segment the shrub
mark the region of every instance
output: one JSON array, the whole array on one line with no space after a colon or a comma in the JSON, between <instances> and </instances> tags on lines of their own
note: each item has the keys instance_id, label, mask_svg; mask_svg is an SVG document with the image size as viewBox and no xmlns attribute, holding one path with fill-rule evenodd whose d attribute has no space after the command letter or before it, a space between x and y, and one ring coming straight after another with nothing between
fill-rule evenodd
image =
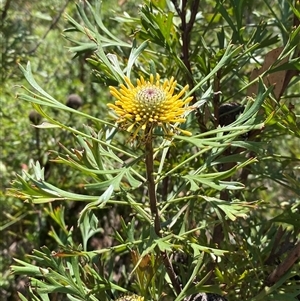
<instances>
[{"instance_id":1,"label":"shrub","mask_svg":"<svg viewBox=\"0 0 300 301\"><path fill-rule=\"evenodd\" d=\"M8 194L30 203L33 208L42 208L48 234L43 246L38 244L28 258L16 258L12 268L13 274L29 276L27 296L33 300L79 300L199 300L225 297L229 300L295 300L299 294L299 192L299 125L297 108L293 105L299 96L299 6L281 2L274 7L266 1L255 4L245 1L215 2L188 1L144 1L137 15L115 14L110 21L104 20L101 1L92 5L85 1L77 5L78 19L65 15L69 26L64 32L65 38L74 44L68 49L77 56L84 56L103 92L97 96L98 111L81 110L58 100L40 86L35 79L30 64L20 67L31 88L23 87L25 93L18 93L18 99L29 102L45 121L35 127L42 131L55 130L63 133L58 151L52 151L51 164L62 166L64 182L45 176L46 168L36 162L14 180ZM67 120L60 116L61 111L73 117ZM73 123L74 117L80 117L84 124ZM20 300L29 300L21 292ZM65 139L72 140L71 144L65 145Z\"/></svg>"}]
</instances>

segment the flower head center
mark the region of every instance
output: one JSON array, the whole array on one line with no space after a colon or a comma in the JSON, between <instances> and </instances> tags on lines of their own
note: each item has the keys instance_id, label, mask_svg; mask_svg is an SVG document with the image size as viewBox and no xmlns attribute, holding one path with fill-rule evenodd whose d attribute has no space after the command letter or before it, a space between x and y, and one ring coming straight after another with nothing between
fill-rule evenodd
<instances>
[{"instance_id":1,"label":"flower head center","mask_svg":"<svg viewBox=\"0 0 300 301\"><path fill-rule=\"evenodd\" d=\"M157 105L158 105L166 99L166 94L164 90L160 89L153 85L151 85L149 86L143 87L138 91L136 95L136 100L141 104L139 105L144 105L152 107L154 107Z\"/></svg>"}]
</instances>

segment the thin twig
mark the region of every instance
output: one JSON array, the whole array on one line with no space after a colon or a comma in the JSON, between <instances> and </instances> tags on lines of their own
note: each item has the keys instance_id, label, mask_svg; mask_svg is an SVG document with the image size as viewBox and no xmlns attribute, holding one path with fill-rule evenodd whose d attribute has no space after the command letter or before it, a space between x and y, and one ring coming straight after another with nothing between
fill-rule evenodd
<instances>
[{"instance_id":1,"label":"thin twig","mask_svg":"<svg viewBox=\"0 0 300 301\"><path fill-rule=\"evenodd\" d=\"M182 38L182 51L183 61L188 71L189 71L187 80L189 85L190 89L194 89L194 84L191 67L190 58L190 48L191 34L196 18L198 11L200 0L195 0L191 3L191 7L190 12L191 12L190 19L188 23L186 21L187 1L185 0L182 3L182 8L180 16L181 20ZM199 108L196 112L197 121L201 132L206 132L207 128L202 119L202 114ZM192 103L197 103L197 95L194 91Z\"/></svg>"},{"instance_id":2,"label":"thin twig","mask_svg":"<svg viewBox=\"0 0 300 301\"><path fill-rule=\"evenodd\" d=\"M176 275L169 257L166 251L161 251L161 254L163 261L164 264L169 277L175 290L177 294L180 294L181 290L180 284L179 283L178 278Z\"/></svg>"},{"instance_id":3,"label":"thin twig","mask_svg":"<svg viewBox=\"0 0 300 301\"><path fill-rule=\"evenodd\" d=\"M198 11L200 0L196 0L192 1L190 11L191 15L190 16L190 20L186 23L186 16L188 1L186 0L182 0L181 8L180 9L176 0L172 0L176 10L181 20L181 24L182 54L182 60L188 71L188 77L187 79L190 89L193 89L194 85L190 61L190 46L191 34L196 18ZM195 103L197 102L196 93L193 93L193 98L192 102ZM200 116L200 112L198 112L198 116ZM199 125L201 129L201 125L199 124Z\"/></svg>"},{"instance_id":4,"label":"thin twig","mask_svg":"<svg viewBox=\"0 0 300 301\"><path fill-rule=\"evenodd\" d=\"M2 22L2 26L3 26L5 18L6 18L9 8L10 8L11 0L7 0L2 11L1 18Z\"/></svg>"},{"instance_id":5,"label":"thin twig","mask_svg":"<svg viewBox=\"0 0 300 301\"><path fill-rule=\"evenodd\" d=\"M194 0L191 5L191 14L189 22L186 22L187 0L183 0L182 3L182 9L178 12L180 12L181 25L182 35L181 33L182 41L182 53L183 59L182 59L186 67L189 72L188 83L191 90L194 86L194 85L191 68L190 59L190 50L189 52L190 46L191 32L193 28L198 10L200 0ZM194 95L193 101L195 104L196 100L197 102L195 92Z\"/></svg>"},{"instance_id":6,"label":"thin twig","mask_svg":"<svg viewBox=\"0 0 300 301\"><path fill-rule=\"evenodd\" d=\"M278 99L281 97L287 88L292 78L300 74L300 71L298 70L287 70L282 88L278 97ZM300 21L299 17L295 14L294 13L293 23L293 27L296 28L300 25ZM298 50L294 52L293 58L296 58L300 56L300 51L298 47ZM295 0L295 6L297 6L297 1L299 1L300 0Z\"/></svg>"},{"instance_id":7,"label":"thin twig","mask_svg":"<svg viewBox=\"0 0 300 301\"><path fill-rule=\"evenodd\" d=\"M172 2L178 15L180 16L181 14L181 9L180 9L178 4L177 1L178 0L172 0Z\"/></svg>"},{"instance_id":8,"label":"thin twig","mask_svg":"<svg viewBox=\"0 0 300 301\"><path fill-rule=\"evenodd\" d=\"M45 39L49 33L56 25L59 21L68 4L70 1L71 0L67 0L63 7L60 10L57 15L52 21L52 22L47 30L42 37L40 41L36 44L34 48L29 51L29 53L34 53L42 43Z\"/></svg>"},{"instance_id":9,"label":"thin twig","mask_svg":"<svg viewBox=\"0 0 300 301\"><path fill-rule=\"evenodd\" d=\"M273 246L270 253L268 257L266 258L265 263L267 265L273 264L276 260L277 259L276 252L277 249L283 236L286 232L286 230L280 225L276 233L276 236L274 241Z\"/></svg>"},{"instance_id":10,"label":"thin twig","mask_svg":"<svg viewBox=\"0 0 300 301\"><path fill-rule=\"evenodd\" d=\"M265 285L270 287L271 286L275 284L294 264L300 257L300 241L298 241L298 242L295 246L287 255L286 259L276 267L274 271L268 276L265 282Z\"/></svg>"}]
</instances>

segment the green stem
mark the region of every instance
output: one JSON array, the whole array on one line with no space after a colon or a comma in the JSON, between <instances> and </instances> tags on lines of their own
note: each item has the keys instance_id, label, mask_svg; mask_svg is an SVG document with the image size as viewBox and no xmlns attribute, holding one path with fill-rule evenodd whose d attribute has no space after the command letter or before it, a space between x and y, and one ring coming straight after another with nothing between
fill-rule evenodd
<instances>
[{"instance_id":1,"label":"green stem","mask_svg":"<svg viewBox=\"0 0 300 301\"><path fill-rule=\"evenodd\" d=\"M149 197L151 214L154 219L154 224L155 232L158 237L162 237L160 222L160 218L157 205L157 199L156 194L155 181L153 175L154 169L153 150L153 146L152 142L153 138L152 133L152 127L146 129L146 141L145 146L146 156L145 160L146 166L146 170L148 186L148 193ZM173 268L172 264L166 251L162 251L157 248L157 253L160 253L163 262L170 279L175 290L178 295L182 291L176 275Z\"/></svg>"},{"instance_id":2,"label":"green stem","mask_svg":"<svg viewBox=\"0 0 300 301\"><path fill-rule=\"evenodd\" d=\"M146 136L146 142L145 146L146 154L146 168L148 187L148 191L150 204L150 208L152 216L154 219L155 231L158 236L161 237L161 232L159 213L158 211L157 204L156 192L155 183L153 175L154 170L153 155L152 134L152 129L150 128Z\"/></svg>"}]
</instances>

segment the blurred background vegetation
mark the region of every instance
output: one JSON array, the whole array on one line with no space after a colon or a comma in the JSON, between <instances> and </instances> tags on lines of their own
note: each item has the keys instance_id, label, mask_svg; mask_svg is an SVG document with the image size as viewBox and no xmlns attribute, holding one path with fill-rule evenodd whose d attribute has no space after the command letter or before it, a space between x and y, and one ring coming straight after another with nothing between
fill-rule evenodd
<instances>
[{"instance_id":1,"label":"blurred background vegetation","mask_svg":"<svg viewBox=\"0 0 300 301\"><path fill-rule=\"evenodd\" d=\"M178 234L186 222L185 230L201 228L190 240L211 248L229 251L230 255L219 261L214 254L204 256L197 281L204 280L194 291L216 292L227 296L228 300L300 300L300 264L299 260L300 206L300 144L299 101L300 97L299 70L299 4L285 1L180 1L158 0L154 1L112 0L102 2L102 21L111 34L129 46L104 45L105 52L117 54L122 68L126 68L133 42L138 46L148 40L146 50L135 62L132 73L136 76L150 73L148 69L155 68L165 79L174 76L182 86L189 84L191 90L219 64L229 44L242 47L214 75L210 76L193 94L198 102L204 94L208 101L187 121L186 128L196 134L208 133L221 125L227 126L235 120L236 114L231 112L222 122L221 115L246 102L245 97L251 95L248 85L254 70L262 67L268 59L275 68L282 64L280 78L285 79L281 89L273 93L271 100L265 100L256 123L267 120L264 130L256 130L236 135L236 140L256 142L246 146L241 143L235 145L244 147L243 151L224 149L221 157L214 157L215 166L222 164L223 171L230 169L233 161L256 157L257 161L229 176L228 181L240 181L244 186L242 192L215 189L204 185L191 193L217 198L229 203L239 200L247 207L246 215L239 206L235 212L234 204L227 210L235 215L234 222L214 210L208 202L191 201L189 215L180 202L159 209L169 210L164 221L180 212L185 213L185 218L176 218ZM24 66L30 61L34 77L41 87L61 103L102 120L113 122L106 105L112 99L108 91L108 85L116 85L117 81L105 67L102 61L93 56L97 47L85 36L73 28L72 18L82 25L86 23L73 1L43 1L7 0L1 2L1 47L1 123L0 196L1 200L0 225L0 257L0 300L19 300L17 290L28 296L29 273L10 273L14 258L34 264L39 260L26 256L46 245L49 251L59 251L63 246L73 248L87 239L87 250L99 250L117 245L122 241L116 232L125 237L130 233L136 237L145 235L142 222L137 222L138 235L131 233L132 211L129 206L122 206L122 198L117 194L115 203L85 218L82 227L77 227L78 217L87 204L79 202L57 202L39 205L24 201L21 188L10 190L16 174L21 174L23 170L31 174L36 160L45 168L45 180L63 190L79 194L97 195L99 191L93 187L87 192L85 185L94 181L93 175L83 176L81 172L58 160L68 151L80 146L73 132L59 128L39 129L32 125L44 122L45 118L35 113L30 103L16 97L21 85L28 86L18 63ZM99 268L108 279L126 290L142 294L141 289L127 277L133 268L131 256L123 256L123 251L114 256L103 255ZM47 113L66 125L85 133L89 130L91 136L103 129L103 125L81 115L55 108L47 108ZM171 169L186 160L196 150L191 140L179 140L176 147L169 150L167 169ZM196 250L186 247L183 258L174 257L176 271L184 285L190 280ZM173 189L165 185L166 191L161 191L162 199L181 187L180 177L204 165L213 155L207 153L182 167L173 183ZM276 279L271 274L294 253L296 260ZM271 51L285 46L288 60L267 57ZM125 143L128 137L121 133L114 143L124 151L131 152L131 147ZM81 300L68 298L62 293L52 293L49 300ZM94 223L95 228L90 240L83 234L85 227ZM93 16L86 2L81 0L80 5L91 21ZM112 296L99 289L95 294L100 301ZM146 202L143 190L138 190L136 196ZM167 296L159 295L156 300L176 300ZM204 173L217 171L209 167ZM91 6L95 7L97 1L90 1ZM135 155L143 155L138 148Z\"/></svg>"},{"instance_id":2,"label":"blurred background vegetation","mask_svg":"<svg viewBox=\"0 0 300 301\"><path fill-rule=\"evenodd\" d=\"M75 1L1 1L2 22L1 26L2 38L1 45L2 49L1 68L1 163L1 231L5 233L1 238L1 277L0 284L2 297L12 300L18 300L17 293L18 283L23 286L24 282L14 281L15 276L10 275L10 267L13 257L23 258L35 246L43 245L47 239L48 228L46 215L42 208L32 206L14 198L5 196L5 191L10 185L15 173L19 173L23 169L27 170L31 162L39 160L43 166L47 166L52 172L45 173L52 179L57 179L62 188L81 190L80 185L81 181L77 174L61 165L49 167L49 150L59 151L59 143L62 139L66 147L71 146L73 137L65 133L61 133L55 130L41 131L34 128L30 119L30 113L34 110L30 104L16 99L19 85L26 83L17 63L26 64L29 59L32 63L34 74L43 87L63 103L66 103L70 94L77 94L82 100L81 110L105 118L105 104L104 100L108 94L107 89L93 82L91 75L91 69L87 66L85 54L74 59L74 54L70 53L67 48L69 44L64 38L62 33L66 25L64 16L66 12L72 16L77 16ZM116 1L107 1L103 5L103 10L109 27L111 23L112 9L120 15L125 8L136 12L138 8L134 2L121 4ZM85 121L79 117L56 111L60 118L67 123L81 127Z\"/></svg>"}]
</instances>

